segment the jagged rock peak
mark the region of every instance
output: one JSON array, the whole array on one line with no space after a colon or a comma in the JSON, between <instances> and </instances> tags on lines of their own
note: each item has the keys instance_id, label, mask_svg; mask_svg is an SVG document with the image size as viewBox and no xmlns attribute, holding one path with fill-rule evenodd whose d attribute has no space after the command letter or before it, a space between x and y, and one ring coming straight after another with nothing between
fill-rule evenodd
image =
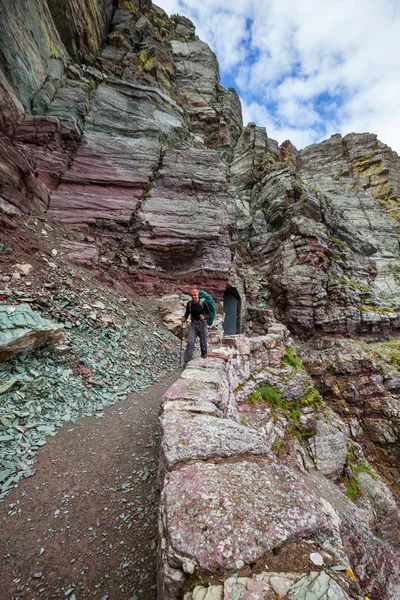
<instances>
[{"instance_id":1,"label":"jagged rock peak","mask_svg":"<svg viewBox=\"0 0 400 600\"><path fill-rule=\"evenodd\" d=\"M296 164L299 152L296 147L292 144L290 140L285 140L279 147L281 159L293 163L291 164Z\"/></svg>"}]
</instances>

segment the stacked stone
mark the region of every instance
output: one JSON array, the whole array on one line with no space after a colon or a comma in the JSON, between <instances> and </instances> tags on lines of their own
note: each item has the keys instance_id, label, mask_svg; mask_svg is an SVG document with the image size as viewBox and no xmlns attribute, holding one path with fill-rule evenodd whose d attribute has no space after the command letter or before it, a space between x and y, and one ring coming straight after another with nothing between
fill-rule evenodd
<instances>
[{"instance_id":1,"label":"stacked stone","mask_svg":"<svg viewBox=\"0 0 400 600\"><path fill-rule=\"evenodd\" d=\"M316 478L301 476L288 466L277 460L261 431L242 424L238 414L236 398L242 387L256 375L268 370L277 371L290 342L286 328L275 324L268 335L249 339L242 336L226 336L222 348L203 359L192 361L164 396L161 423L163 436L161 448L160 481L162 489L159 523L160 528L159 597L166 600L177 600L187 588L185 600L233 600L241 595L249 600L280 597L297 598L331 597L343 600L350 598L360 599L360 588L350 583L354 580L340 534L340 518L330 503L339 489L323 477L323 472L335 478L347 459L333 460L334 446L341 445L346 436L338 437L338 431L317 429L315 455L320 467ZM260 563L268 570L268 563L280 547L301 547L302 540L309 540L301 551L305 569L293 573L283 562L279 572L265 571L256 576L251 567ZM327 565L344 564L353 578L340 575L341 571L325 566L325 570L312 570L309 555L313 550L322 554ZM341 503L348 503L342 517L346 525L359 517L356 507L343 496ZM373 537L364 533L364 523L353 536L371 546ZM389 552L382 562L382 568L388 574L394 563ZM327 453L320 449L324 439L331 453L331 463L325 461ZM387 590L381 598L391 598L392 583L388 579ZM374 555L362 560L369 562L374 560ZM317 500L322 492L324 500ZM219 585L210 585L217 580Z\"/></svg>"}]
</instances>

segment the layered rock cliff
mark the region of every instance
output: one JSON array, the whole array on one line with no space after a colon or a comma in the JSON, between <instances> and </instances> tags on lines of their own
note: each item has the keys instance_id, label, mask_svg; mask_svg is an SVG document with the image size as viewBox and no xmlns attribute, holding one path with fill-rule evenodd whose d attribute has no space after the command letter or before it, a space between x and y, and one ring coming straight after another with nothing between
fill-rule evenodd
<instances>
[{"instance_id":1,"label":"layered rock cliff","mask_svg":"<svg viewBox=\"0 0 400 600\"><path fill-rule=\"evenodd\" d=\"M123 278L136 289L151 294L186 290L192 283L208 289L220 303L226 291L234 289L242 307L237 327L249 335L263 335L274 322L282 321L296 337L303 361L327 403L336 411L348 437L372 461L394 492L388 504L397 501L400 413L399 353L396 335L399 325L400 270L398 233L400 186L400 159L396 153L370 133L339 135L299 151L288 141L280 145L269 137L265 129L253 123L243 126L240 101L235 90L221 86L216 56L196 35L193 24L183 16L169 16L149 1L78 0L38 0L16 6L8 0L0 0L0 226L21 221L31 212L64 225L63 246L72 260L113 278ZM316 449L327 432L322 425L312 444L305 444L305 451L319 468ZM398 549L386 521L379 531L376 524L370 530ZM342 461L333 479L351 479L348 462ZM370 594L371 600L394 597L381 587ZM356 499L361 505L363 496L360 481Z\"/></svg>"},{"instance_id":2,"label":"layered rock cliff","mask_svg":"<svg viewBox=\"0 0 400 600\"><path fill-rule=\"evenodd\" d=\"M243 134L245 140L236 147L232 169L243 234L250 244L252 258L269 289L270 301L295 333L308 334L317 330L329 333L365 333L392 329L397 326L398 258L398 228L399 160L398 155L370 134L349 134L343 138L339 135L299 152L285 144L280 148L280 160L276 155L278 149L267 138L264 130L250 125ZM251 158L245 155L250 151Z\"/></svg>"},{"instance_id":3,"label":"layered rock cliff","mask_svg":"<svg viewBox=\"0 0 400 600\"><path fill-rule=\"evenodd\" d=\"M242 130L240 102L234 90L226 90L220 85L217 60L210 49L194 35L194 26L184 17L169 18L162 10L146 6L141 14L137 5L123 2L113 16L106 45L98 52L99 41L107 25L108 5L97 6L93 39L82 39L82 21L91 17L85 10L79 21L69 20L59 32L56 26L61 8L50 3L43 14L39 5L31 18L46 28L47 47L41 39L31 41L38 47L32 70L16 68L12 50L4 57L3 74L4 109L15 119L7 130L18 150L19 165L16 157L10 159L8 145L3 151L8 166L4 178L3 201L8 212L25 212L31 209L41 210L79 232L75 237L84 249L82 261L88 256L104 265L125 269L132 275L148 274L158 276L175 272L181 278L203 272L218 280L227 281L231 259L230 245L234 219L228 198L228 165L221 161L220 152L229 155ZM29 39L29 21L16 20L9 9L5 29L19 28L15 37ZM71 38L66 29L73 31L74 50L69 56L60 39ZM20 52L28 59L31 50L23 45ZM72 9L67 2L63 10L70 16ZM29 71L29 86L26 80L25 71ZM72 61L81 58L80 65Z\"/></svg>"}]
</instances>

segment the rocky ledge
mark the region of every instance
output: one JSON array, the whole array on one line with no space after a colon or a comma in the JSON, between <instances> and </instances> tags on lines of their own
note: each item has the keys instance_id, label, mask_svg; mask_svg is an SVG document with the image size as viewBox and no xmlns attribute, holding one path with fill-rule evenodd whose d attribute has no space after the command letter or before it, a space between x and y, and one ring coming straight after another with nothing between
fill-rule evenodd
<instances>
[{"instance_id":1,"label":"rocky ledge","mask_svg":"<svg viewBox=\"0 0 400 600\"><path fill-rule=\"evenodd\" d=\"M184 596L185 600L231 600L241 597L251 600L282 598L326 598L364 600L365 594L372 599L394 599L400 593L396 552L398 542L393 533L398 527L400 515L390 490L364 457L349 438L344 422L325 405L293 349L285 327L275 324L265 337L226 336L223 340L223 346L203 359L192 361L164 396L161 418L162 438L159 476L162 489L159 520L160 534L159 598L175 600ZM355 481L362 489L362 502L353 503L346 491ZM357 475L348 476L353 461L358 463Z\"/></svg>"}]
</instances>

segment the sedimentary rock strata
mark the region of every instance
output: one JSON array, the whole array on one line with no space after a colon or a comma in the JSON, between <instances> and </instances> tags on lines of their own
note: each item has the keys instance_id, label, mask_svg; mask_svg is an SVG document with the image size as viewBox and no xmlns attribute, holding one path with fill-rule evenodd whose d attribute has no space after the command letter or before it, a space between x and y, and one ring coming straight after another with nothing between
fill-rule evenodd
<instances>
[{"instance_id":1,"label":"sedimentary rock strata","mask_svg":"<svg viewBox=\"0 0 400 600\"><path fill-rule=\"evenodd\" d=\"M142 260L144 265L154 269L168 272L174 270L177 276L185 276L196 273L209 273L210 276L222 279L228 279L231 260L229 228L231 223L225 174L218 154L212 150L192 148L184 149L167 149L160 170L148 197L144 199L136 216L133 229L138 239L138 261Z\"/></svg>"},{"instance_id":2,"label":"sedimentary rock strata","mask_svg":"<svg viewBox=\"0 0 400 600\"><path fill-rule=\"evenodd\" d=\"M193 24L183 16L170 17L152 2L35 0L24 9L4 0L0 31L0 226L10 232L30 214L61 223L65 231L60 247L70 259L109 279L122 278L142 293L169 296L162 309L170 329L180 335L184 293L200 284L215 296L218 312L212 340L220 342L225 296L236 303L235 330L250 336L226 338L222 351L190 365L164 397L162 424L164 435L160 477L165 477L162 522L164 540L161 587L166 598L182 597L184 580L197 573L186 600L283 595L291 598L322 594L339 598L369 597L373 600L395 599L398 541L400 351L396 337L399 326L399 223L400 157L371 133L350 133L298 150L288 140L279 145L259 123L242 124L241 102L235 90L221 86L217 60L211 49L197 37ZM288 333L280 321L295 335L308 374L288 352ZM302 526L285 522L286 496L291 498ZM277 566L273 549L288 557L293 549L302 564L293 572L293 560ZM335 563L353 567L358 584L329 569ZM206 530L197 530L198 520L185 508L196 497ZM308 558L312 549L324 556L326 570L317 570ZM224 569L224 580L206 589L214 568ZM238 514L237 534L227 531ZM258 389L274 390L267 402ZM181 525L176 508L183 493ZM207 498L215 514L206 515ZM224 551L231 543L232 555Z\"/></svg>"},{"instance_id":3,"label":"sedimentary rock strata","mask_svg":"<svg viewBox=\"0 0 400 600\"><path fill-rule=\"evenodd\" d=\"M396 433L399 427L399 396L397 363L398 341L394 340L387 343L373 340L355 342L348 340L325 339L309 341L304 347L303 359L306 365L324 396L335 410L346 423L354 441L369 447L373 455L382 462L381 467L387 478L393 482L398 480L398 446Z\"/></svg>"},{"instance_id":4,"label":"sedimentary rock strata","mask_svg":"<svg viewBox=\"0 0 400 600\"><path fill-rule=\"evenodd\" d=\"M249 239L253 257L263 278L270 289L270 296L282 318L299 334L310 334L315 328L328 332L374 332L381 326L390 328L397 325L394 297L398 294L394 263L398 258L398 245L395 201L388 200L398 197L398 156L370 135L334 136L329 140L296 153L294 161L291 154L285 155L282 163L269 149L267 135L255 127L247 127L236 147L232 167L237 184L236 201L242 234ZM373 154L363 162L360 157L361 146ZM383 189L388 194L382 200Z\"/></svg>"},{"instance_id":5,"label":"sedimentary rock strata","mask_svg":"<svg viewBox=\"0 0 400 600\"><path fill-rule=\"evenodd\" d=\"M114 13L111 1L99 1L77 14L75 4L49 2L41 13L37 6L27 18L38 35L21 47L20 57L36 57L30 68L13 69L11 31L24 32L27 25L17 14L4 20L3 113L20 122L15 132L20 155L29 156L24 178L38 178L44 189L33 189L35 184L21 185L19 176L7 181L2 202L12 212L47 207L50 196L50 216L93 236L74 240L88 246L97 245L102 266L127 268L138 279L171 276L192 280L199 275L221 280L220 291L231 275L233 265L251 259L259 279L248 309L249 325L263 329L260 310L266 298L277 315L296 333L308 336L318 329L328 333L370 333L397 328L397 205L399 193L399 160L396 154L370 134L341 135L299 151L288 140L281 147L254 123L242 128L240 103L235 90L221 87L217 60L207 45L197 38L192 23L183 17L169 18L161 8L122 3ZM247 288L253 287L252 277L244 271L238 275ZM47 31L46 44L39 44L41 18ZM93 24L84 37L85 22ZM103 43L101 56L94 54ZM72 64L78 56L82 64ZM30 109L38 118L30 119ZM7 135L14 133L8 124Z\"/></svg>"}]
</instances>

